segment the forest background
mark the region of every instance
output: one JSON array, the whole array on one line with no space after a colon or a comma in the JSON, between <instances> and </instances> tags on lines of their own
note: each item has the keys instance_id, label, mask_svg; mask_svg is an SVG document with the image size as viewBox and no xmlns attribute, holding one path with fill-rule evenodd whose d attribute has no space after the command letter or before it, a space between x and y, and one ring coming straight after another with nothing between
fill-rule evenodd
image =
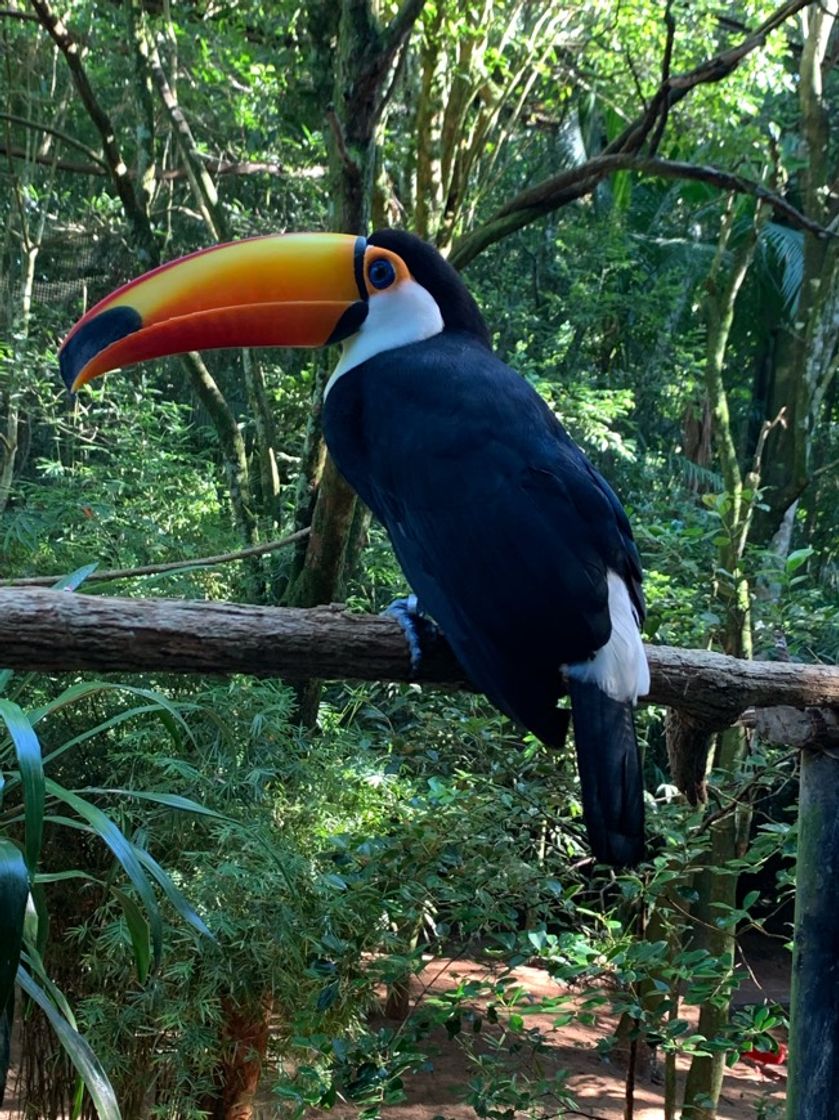
<instances>
[{"instance_id":1,"label":"forest background","mask_svg":"<svg viewBox=\"0 0 839 1120\"><path fill-rule=\"evenodd\" d=\"M839 105L837 3L505 0L234 4L33 0L0 10L0 210L0 555L3 577L62 576L85 591L307 606L336 600L375 613L405 588L387 542L323 457L317 409L333 354L218 353L153 364L69 398L56 377L56 345L85 307L143 269L216 241L284 230L407 227L434 241L461 270L485 312L498 352L536 386L627 504L647 572L647 641L770 659L835 662L839 648L839 398L836 375L839 332ZM563 984L595 985L583 1015L616 1002L632 1053L659 1052L668 1116L713 1120L725 1061L768 1040L783 1012L760 1006L731 1017L737 931L759 928L786 940L795 845L795 756L736 727L714 738L708 772L669 773L663 709L641 710L653 858L640 872L617 875L588 867L573 766L521 734L479 697L409 687L148 676L114 679L4 672L0 868L32 889L22 974L25 1097L32 1116L59 1116L73 1098L86 1114L246 1117L258 1081L289 1117L348 1099L366 1116L400 1099L436 1025L471 1053L475 1072L463 1090L479 1116L558 1115L572 1106L562 1078L509 1073L509 1051L540 1046L504 968L536 959ZM490 954L502 978L412 1008L406 983L434 954ZM230 562L98 583L95 570L135 568L251 548L309 527L294 545ZM487 1055L474 1040L501 1023L506 1043ZM693 1058L683 1098L674 1081L677 1053ZM384 986L393 1022L370 1018ZM680 1013L689 1003L702 1006L696 1029ZM11 1001L1 1011L0 1042L14 1017Z\"/></svg>"}]
</instances>

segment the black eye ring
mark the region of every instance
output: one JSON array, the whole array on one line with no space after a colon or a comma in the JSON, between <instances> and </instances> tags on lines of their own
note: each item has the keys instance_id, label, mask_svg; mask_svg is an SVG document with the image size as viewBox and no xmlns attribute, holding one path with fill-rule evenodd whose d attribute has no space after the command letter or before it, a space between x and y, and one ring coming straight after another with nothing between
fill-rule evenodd
<instances>
[{"instance_id":1,"label":"black eye ring","mask_svg":"<svg viewBox=\"0 0 839 1120\"><path fill-rule=\"evenodd\" d=\"M396 271L392 263L385 258L378 258L370 264L368 271L368 278L370 283L375 289L380 290L385 289L392 285L396 278Z\"/></svg>"}]
</instances>

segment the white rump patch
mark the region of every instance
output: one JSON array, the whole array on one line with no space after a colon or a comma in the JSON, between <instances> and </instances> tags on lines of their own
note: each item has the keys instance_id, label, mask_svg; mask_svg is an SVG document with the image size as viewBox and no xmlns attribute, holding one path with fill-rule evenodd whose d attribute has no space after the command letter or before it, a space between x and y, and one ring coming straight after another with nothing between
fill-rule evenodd
<instances>
[{"instance_id":1,"label":"white rump patch","mask_svg":"<svg viewBox=\"0 0 839 1120\"><path fill-rule=\"evenodd\" d=\"M568 675L579 681L596 683L610 698L623 702L630 701L634 704L638 697L648 693L650 685L649 669L639 629L637 615L632 605L626 583L615 571L607 570L608 606L611 622L611 633L609 639L589 661L567 666Z\"/></svg>"},{"instance_id":2,"label":"white rump patch","mask_svg":"<svg viewBox=\"0 0 839 1120\"><path fill-rule=\"evenodd\" d=\"M439 307L427 289L413 280L403 280L390 288L370 296L368 314L358 332L344 341L342 355L326 386L324 398L340 376L381 352L424 340L442 332L444 324Z\"/></svg>"}]
</instances>

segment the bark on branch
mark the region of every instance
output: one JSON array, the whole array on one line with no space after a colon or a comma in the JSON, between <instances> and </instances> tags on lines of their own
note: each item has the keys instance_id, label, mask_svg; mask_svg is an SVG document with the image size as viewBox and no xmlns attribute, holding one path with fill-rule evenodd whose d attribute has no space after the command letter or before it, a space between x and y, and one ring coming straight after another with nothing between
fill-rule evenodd
<instances>
[{"instance_id":1,"label":"bark on branch","mask_svg":"<svg viewBox=\"0 0 839 1120\"><path fill-rule=\"evenodd\" d=\"M243 177L261 175L267 175L295 180L318 180L325 177L325 169L320 166L294 168L270 161L235 160L199 153L199 157L213 175ZM93 153L92 158L98 162L81 163L61 158L54 160L53 156L43 156L19 146L0 143L0 155L46 166L55 166L60 170L82 175L105 176L109 174L106 164ZM187 171L183 168L154 168L155 181L171 182L187 178ZM50 131L35 122L31 122L31 131ZM137 177L137 173L129 168L128 176L133 182ZM67 137L51 130L63 142L69 142ZM74 145L81 150L88 152L84 145ZM0 113L0 120L11 115Z\"/></svg>"},{"instance_id":2,"label":"bark on branch","mask_svg":"<svg viewBox=\"0 0 839 1120\"><path fill-rule=\"evenodd\" d=\"M306 609L257 607L228 603L84 596L64 591L0 589L0 665L13 669L51 671L235 673L298 679L318 678L411 681L408 647L399 625L390 617L348 614L341 606ZM675 707L709 731L733 724L748 709L785 705L799 709L839 707L839 668L783 662L751 662L709 652L668 647L648 647L653 683L648 701ZM442 640L426 659L418 682L452 688L468 688L463 672Z\"/></svg>"}]
</instances>

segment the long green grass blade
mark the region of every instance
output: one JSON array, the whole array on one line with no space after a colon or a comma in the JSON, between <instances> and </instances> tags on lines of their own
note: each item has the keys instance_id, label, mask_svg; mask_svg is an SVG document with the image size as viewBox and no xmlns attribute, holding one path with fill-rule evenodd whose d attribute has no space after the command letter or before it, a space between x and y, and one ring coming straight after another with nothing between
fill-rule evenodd
<instances>
[{"instance_id":1,"label":"long green grass blade","mask_svg":"<svg viewBox=\"0 0 839 1120\"><path fill-rule=\"evenodd\" d=\"M82 792L86 794L104 794L135 798L152 801L166 807L182 811L210 817L224 823L236 826L240 823L234 819L209 808L189 798L178 795L160 792L135 790L124 788L98 787L86 787Z\"/></svg>"},{"instance_id":2,"label":"long green grass blade","mask_svg":"<svg viewBox=\"0 0 839 1120\"><path fill-rule=\"evenodd\" d=\"M18 966L29 887L29 878L25 861L19 848L9 840L0 838L0 1011L6 1007L13 989Z\"/></svg>"},{"instance_id":3,"label":"long green grass blade","mask_svg":"<svg viewBox=\"0 0 839 1120\"><path fill-rule=\"evenodd\" d=\"M138 978L140 984L144 984L149 974L151 954L149 925L140 908L131 896L112 886L110 891L120 904L124 916L134 952Z\"/></svg>"},{"instance_id":4,"label":"long green grass blade","mask_svg":"<svg viewBox=\"0 0 839 1120\"><path fill-rule=\"evenodd\" d=\"M14 981L19 962L29 885L29 879L25 860L19 849L10 840L0 839L0 1105L4 1098L6 1082L11 1053L11 1033L14 1005Z\"/></svg>"},{"instance_id":5,"label":"long green grass blade","mask_svg":"<svg viewBox=\"0 0 839 1120\"><path fill-rule=\"evenodd\" d=\"M97 680L80 682L69 687L48 703L29 713L29 719L33 726L42 719L69 705L99 692L119 692L138 697L155 705L170 714L189 741L194 743L193 736L181 712L187 705L174 703L161 693L156 690Z\"/></svg>"},{"instance_id":6,"label":"long green grass blade","mask_svg":"<svg viewBox=\"0 0 839 1120\"><path fill-rule=\"evenodd\" d=\"M63 590L74 591L99 567L98 562L92 562L61 578L52 585L52 590Z\"/></svg>"},{"instance_id":7,"label":"long green grass blade","mask_svg":"<svg viewBox=\"0 0 839 1120\"><path fill-rule=\"evenodd\" d=\"M138 858L134 847L111 818L95 805L47 778L46 784L49 794L64 802L90 825L111 850L135 887L148 916L155 966L159 963L162 953L162 919L151 884Z\"/></svg>"},{"instance_id":8,"label":"long green grass blade","mask_svg":"<svg viewBox=\"0 0 839 1120\"><path fill-rule=\"evenodd\" d=\"M166 730L173 739L177 746L182 746L182 738L177 732L177 725L173 725L171 716L160 708L155 702L143 705L139 705L117 713L113 716L87 729L63 743L44 757L44 764L48 764L68 751L87 741L132 719L148 715L158 717L163 723Z\"/></svg>"},{"instance_id":9,"label":"long green grass blade","mask_svg":"<svg viewBox=\"0 0 839 1120\"><path fill-rule=\"evenodd\" d=\"M75 869L61 872L39 872L35 878L35 882L39 884L45 884L66 881L72 879L78 879L93 883L101 884L102 880L82 870Z\"/></svg>"},{"instance_id":10,"label":"long green grass blade","mask_svg":"<svg viewBox=\"0 0 839 1120\"><path fill-rule=\"evenodd\" d=\"M202 935L214 941L215 937L201 918L174 883L171 878L151 855L143 849L139 847L135 849L138 858L161 888L169 901L180 917Z\"/></svg>"},{"instance_id":11,"label":"long green grass blade","mask_svg":"<svg viewBox=\"0 0 839 1120\"><path fill-rule=\"evenodd\" d=\"M84 1081L98 1114L100 1120L122 1120L114 1090L100 1062L83 1036L74 1028L35 980L24 968L20 967L17 974L17 981L22 990L43 1010L68 1056Z\"/></svg>"},{"instance_id":12,"label":"long green grass blade","mask_svg":"<svg viewBox=\"0 0 839 1120\"><path fill-rule=\"evenodd\" d=\"M25 818L25 856L30 873L34 874L39 858L43 834L45 791L43 764L39 740L23 710L15 703L7 699L0 699L0 717L6 726L15 748L23 791Z\"/></svg>"},{"instance_id":13,"label":"long green grass blade","mask_svg":"<svg viewBox=\"0 0 839 1120\"><path fill-rule=\"evenodd\" d=\"M55 1004L59 1011L73 1028L77 1030L78 1026L74 1013L62 991L51 979L48 975L40 952L32 945L25 941L21 956L21 963L41 986L47 996Z\"/></svg>"}]
</instances>

